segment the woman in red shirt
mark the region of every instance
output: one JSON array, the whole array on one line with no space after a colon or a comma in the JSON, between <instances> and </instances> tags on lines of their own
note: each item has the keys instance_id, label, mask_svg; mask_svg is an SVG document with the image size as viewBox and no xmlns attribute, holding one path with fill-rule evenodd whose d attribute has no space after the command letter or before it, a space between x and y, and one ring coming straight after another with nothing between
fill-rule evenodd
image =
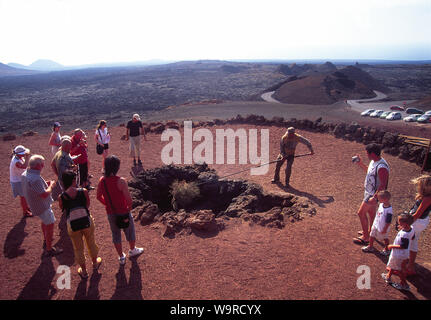
<instances>
[{"instance_id":1,"label":"woman in red shirt","mask_svg":"<svg viewBox=\"0 0 431 320\"><path fill-rule=\"evenodd\" d=\"M130 212L132 208L132 201L126 180L122 177L117 176L120 165L120 159L114 155L111 155L106 158L104 162L105 170L104 176L100 178L97 189L97 199L106 207L107 215L112 234L112 240L119 256L119 261L121 265L124 265L126 261L126 256L122 249L121 230L122 229L128 242L130 247L129 254L129 258L135 256L139 255L143 252L142 248L135 247L136 237L133 219ZM120 228L118 224L118 219L120 215L125 216L129 223L126 228Z\"/></svg>"}]
</instances>

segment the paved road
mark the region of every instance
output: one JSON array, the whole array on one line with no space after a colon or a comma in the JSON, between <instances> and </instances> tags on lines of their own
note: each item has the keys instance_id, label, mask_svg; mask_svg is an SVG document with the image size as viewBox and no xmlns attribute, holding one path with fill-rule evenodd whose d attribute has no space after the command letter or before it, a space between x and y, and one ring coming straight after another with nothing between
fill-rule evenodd
<instances>
[{"instance_id":1,"label":"paved road","mask_svg":"<svg viewBox=\"0 0 431 320\"><path fill-rule=\"evenodd\" d=\"M267 92L261 95L261 97L264 101L278 103L283 103L273 98L272 95L276 92L274 91L270 91L272 92Z\"/></svg>"},{"instance_id":2,"label":"paved road","mask_svg":"<svg viewBox=\"0 0 431 320\"><path fill-rule=\"evenodd\" d=\"M390 111L390 106L394 105L398 105L402 106L404 103L408 104L416 100L391 101L378 102L380 100L384 99L388 96L383 93L378 91L374 91L376 97L370 99L352 100L347 100L347 104L351 106L352 110L356 111L360 113L368 109L374 109L379 110ZM404 118L408 114L401 112Z\"/></svg>"}]
</instances>

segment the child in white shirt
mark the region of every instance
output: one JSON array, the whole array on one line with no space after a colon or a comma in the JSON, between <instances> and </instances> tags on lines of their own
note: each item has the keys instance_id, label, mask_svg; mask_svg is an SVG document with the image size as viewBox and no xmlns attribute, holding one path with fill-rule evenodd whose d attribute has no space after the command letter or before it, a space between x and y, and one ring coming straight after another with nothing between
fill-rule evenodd
<instances>
[{"instance_id":1,"label":"child in white shirt","mask_svg":"<svg viewBox=\"0 0 431 320\"><path fill-rule=\"evenodd\" d=\"M382 190L377 193L377 197L380 204L377 211L371 230L370 235L370 241L368 246L362 247L362 252L373 252L376 250L373 245L375 240L384 241L385 248L380 252L383 255L387 256L390 254L390 250L388 248L389 242L388 237L388 233L392 219L393 213L392 207L390 203L391 195L388 190Z\"/></svg>"}]
</instances>

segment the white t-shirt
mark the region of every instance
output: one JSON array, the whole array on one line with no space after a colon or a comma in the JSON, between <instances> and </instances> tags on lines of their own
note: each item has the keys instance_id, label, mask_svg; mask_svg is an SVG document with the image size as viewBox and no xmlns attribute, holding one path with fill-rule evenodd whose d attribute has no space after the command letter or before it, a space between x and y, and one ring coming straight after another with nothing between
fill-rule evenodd
<instances>
[{"instance_id":1,"label":"white t-shirt","mask_svg":"<svg viewBox=\"0 0 431 320\"><path fill-rule=\"evenodd\" d=\"M365 194L371 196L376 192L379 187L381 182L377 173L376 170L380 170L382 168L386 168L389 174L389 166L387 162L382 158L380 160L375 162L376 161L372 160L371 161L368 167L367 173L364 184L365 190Z\"/></svg>"},{"instance_id":2,"label":"white t-shirt","mask_svg":"<svg viewBox=\"0 0 431 320\"><path fill-rule=\"evenodd\" d=\"M98 142L102 144L108 144L110 141L110 135L108 134L108 130L106 126L104 129L96 130L96 134L98 138ZM100 135L99 133L100 131Z\"/></svg>"},{"instance_id":3,"label":"white t-shirt","mask_svg":"<svg viewBox=\"0 0 431 320\"><path fill-rule=\"evenodd\" d=\"M413 227L410 228L412 229L408 232L401 230L398 233L395 239L393 244L396 245L400 245L403 247L400 249L392 249L391 255L392 255L397 258L402 259L408 259L409 257L409 253L412 241L415 237L415 232Z\"/></svg>"},{"instance_id":4,"label":"white t-shirt","mask_svg":"<svg viewBox=\"0 0 431 320\"><path fill-rule=\"evenodd\" d=\"M25 161L22 157L21 159L15 156L11 159L10 166L10 182L21 182L21 176L25 169L21 169L16 166L16 163L20 163L24 165Z\"/></svg>"},{"instance_id":5,"label":"white t-shirt","mask_svg":"<svg viewBox=\"0 0 431 320\"><path fill-rule=\"evenodd\" d=\"M383 203L381 203L378 208L372 227L376 229L381 233L383 231L386 224L391 222L393 214L392 206L390 206L386 208L384 207ZM388 233L390 229L390 225L387 230Z\"/></svg>"}]
</instances>

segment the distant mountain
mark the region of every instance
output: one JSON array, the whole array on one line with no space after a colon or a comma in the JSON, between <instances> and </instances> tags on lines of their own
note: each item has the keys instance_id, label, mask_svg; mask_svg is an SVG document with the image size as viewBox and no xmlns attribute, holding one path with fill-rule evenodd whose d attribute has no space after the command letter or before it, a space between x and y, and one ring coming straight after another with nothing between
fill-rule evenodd
<instances>
[{"instance_id":1,"label":"distant mountain","mask_svg":"<svg viewBox=\"0 0 431 320\"><path fill-rule=\"evenodd\" d=\"M28 66L28 69L42 71L54 71L67 69L64 66L54 61L50 60L39 59Z\"/></svg>"},{"instance_id":2,"label":"distant mountain","mask_svg":"<svg viewBox=\"0 0 431 320\"><path fill-rule=\"evenodd\" d=\"M0 77L7 76L11 76L28 75L36 73L35 71L22 69L18 68L15 68L5 64L0 63Z\"/></svg>"},{"instance_id":3,"label":"distant mountain","mask_svg":"<svg viewBox=\"0 0 431 320\"><path fill-rule=\"evenodd\" d=\"M22 65L23 64L13 63L8 63L7 65L14 68L23 69L29 70L28 66Z\"/></svg>"}]
</instances>

